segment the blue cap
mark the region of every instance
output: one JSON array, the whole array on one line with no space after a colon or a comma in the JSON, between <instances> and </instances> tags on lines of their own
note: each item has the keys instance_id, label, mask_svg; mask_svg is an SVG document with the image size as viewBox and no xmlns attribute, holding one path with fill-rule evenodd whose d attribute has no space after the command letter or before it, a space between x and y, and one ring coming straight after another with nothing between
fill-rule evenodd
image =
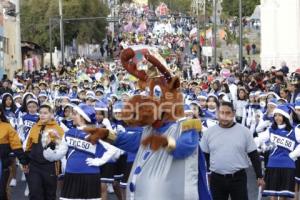
<instances>
[{"instance_id":1,"label":"blue cap","mask_svg":"<svg viewBox=\"0 0 300 200\"><path fill-rule=\"evenodd\" d=\"M80 99L76 98L71 98L70 101L71 99L71 103L79 104L81 101Z\"/></svg>"},{"instance_id":2,"label":"blue cap","mask_svg":"<svg viewBox=\"0 0 300 200\"><path fill-rule=\"evenodd\" d=\"M200 107L200 105L198 101L193 101L188 105L195 105L199 107Z\"/></svg>"},{"instance_id":3,"label":"blue cap","mask_svg":"<svg viewBox=\"0 0 300 200\"><path fill-rule=\"evenodd\" d=\"M252 92L254 91L250 92L249 96L255 97L256 96L256 92Z\"/></svg>"},{"instance_id":4,"label":"blue cap","mask_svg":"<svg viewBox=\"0 0 300 200\"><path fill-rule=\"evenodd\" d=\"M63 93L61 94L59 94L56 99L68 99L70 102L70 97L67 95Z\"/></svg>"},{"instance_id":5,"label":"blue cap","mask_svg":"<svg viewBox=\"0 0 300 200\"><path fill-rule=\"evenodd\" d=\"M259 98L266 97L267 97L267 94L263 92L260 92L259 94Z\"/></svg>"},{"instance_id":6,"label":"blue cap","mask_svg":"<svg viewBox=\"0 0 300 200\"><path fill-rule=\"evenodd\" d=\"M277 93L273 92L269 92L268 91L267 96L272 95L277 99L279 99L280 98Z\"/></svg>"},{"instance_id":7,"label":"blue cap","mask_svg":"<svg viewBox=\"0 0 300 200\"><path fill-rule=\"evenodd\" d=\"M218 100L218 99L217 95L216 95L212 93L208 94L208 97L206 98L213 97Z\"/></svg>"},{"instance_id":8,"label":"blue cap","mask_svg":"<svg viewBox=\"0 0 300 200\"><path fill-rule=\"evenodd\" d=\"M206 100L208 95L207 94L205 91L201 91L197 98L200 99L205 99Z\"/></svg>"},{"instance_id":9,"label":"blue cap","mask_svg":"<svg viewBox=\"0 0 300 200\"><path fill-rule=\"evenodd\" d=\"M77 106L78 105L72 105L73 109L81 115L87 122L94 123L96 122L96 113L94 108L93 107L83 103L82 103Z\"/></svg>"},{"instance_id":10,"label":"blue cap","mask_svg":"<svg viewBox=\"0 0 300 200\"><path fill-rule=\"evenodd\" d=\"M95 93L100 92L103 94L104 94L104 90L102 89L97 89L96 88Z\"/></svg>"},{"instance_id":11,"label":"blue cap","mask_svg":"<svg viewBox=\"0 0 300 200\"><path fill-rule=\"evenodd\" d=\"M95 110L98 111L108 111L108 109L107 106L108 108L107 104L106 104L102 101L97 101L95 104Z\"/></svg>"},{"instance_id":12,"label":"blue cap","mask_svg":"<svg viewBox=\"0 0 300 200\"><path fill-rule=\"evenodd\" d=\"M272 105L277 106L278 104L278 102L276 98L272 98L272 99L268 101L267 105L271 104Z\"/></svg>"},{"instance_id":13,"label":"blue cap","mask_svg":"<svg viewBox=\"0 0 300 200\"><path fill-rule=\"evenodd\" d=\"M34 98L29 98L26 103L26 105L33 102L33 103L37 103L35 104L39 105L38 100L37 100Z\"/></svg>"},{"instance_id":14,"label":"blue cap","mask_svg":"<svg viewBox=\"0 0 300 200\"><path fill-rule=\"evenodd\" d=\"M277 114L281 114L282 115L288 119L290 119L291 110L290 107L284 104L277 106L277 108L275 109L273 113L274 113L274 116L277 112Z\"/></svg>"},{"instance_id":15,"label":"blue cap","mask_svg":"<svg viewBox=\"0 0 300 200\"><path fill-rule=\"evenodd\" d=\"M2 95L2 99L6 96L11 96L12 99L13 97L13 95L9 93L5 93L3 94Z\"/></svg>"},{"instance_id":16,"label":"blue cap","mask_svg":"<svg viewBox=\"0 0 300 200\"><path fill-rule=\"evenodd\" d=\"M118 101L114 103L113 108L113 112L121 112L121 110L122 110L124 105L122 101Z\"/></svg>"},{"instance_id":17,"label":"blue cap","mask_svg":"<svg viewBox=\"0 0 300 200\"><path fill-rule=\"evenodd\" d=\"M39 97L44 97L48 98L48 96L46 92L45 91L41 91L38 96Z\"/></svg>"},{"instance_id":18,"label":"blue cap","mask_svg":"<svg viewBox=\"0 0 300 200\"><path fill-rule=\"evenodd\" d=\"M193 112L188 104L185 104L184 107L184 112L185 114L192 113Z\"/></svg>"},{"instance_id":19,"label":"blue cap","mask_svg":"<svg viewBox=\"0 0 300 200\"><path fill-rule=\"evenodd\" d=\"M13 100L17 99L18 98L22 98L20 94L16 93L13 95Z\"/></svg>"}]
</instances>

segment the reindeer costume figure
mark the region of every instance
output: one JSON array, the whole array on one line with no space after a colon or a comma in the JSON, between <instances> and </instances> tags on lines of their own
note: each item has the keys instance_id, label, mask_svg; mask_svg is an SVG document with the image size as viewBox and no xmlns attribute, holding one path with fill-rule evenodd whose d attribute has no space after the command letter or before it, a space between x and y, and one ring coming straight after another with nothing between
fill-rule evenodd
<instances>
[{"instance_id":1,"label":"reindeer costume figure","mask_svg":"<svg viewBox=\"0 0 300 200\"><path fill-rule=\"evenodd\" d=\"M123 120L130 126L144 127L143 133L133 134L120 134L116 135L107 129L96 129L91 128L85 130L91 134L87 139L91 141L95 141L99 139L111 140L115 146L129 152L137 152L136 156L129 179L127 189L127 200L134 200L211 200L207 185L205 165L203 157L199 148L199 133L201 130L201 121L196 119L188 119L184 118L184 110L183 97L180 90L180 81L179 77L173 77L167 69L157 57L152 52L148 52L145 57L152 65L147 72L142 70L138 70L136 64L131 60L135 57L135 52L129 48L123 51L121 55L121 60L122 64L127 71L134 76L139 79L139 87L145 91L138 95L134 96L126 102L122 111Z\"/></svg>"}]
</instances>

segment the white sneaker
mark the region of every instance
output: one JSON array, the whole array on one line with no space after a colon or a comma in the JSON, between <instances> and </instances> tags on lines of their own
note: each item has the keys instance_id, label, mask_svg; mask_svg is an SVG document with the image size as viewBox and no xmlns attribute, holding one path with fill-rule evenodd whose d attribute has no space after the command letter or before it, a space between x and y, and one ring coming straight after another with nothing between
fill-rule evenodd
<instances>
[{"instance_id":1,"label":"white sneaker","mask_svg":"<svg viewBox=\"0 0 300 200\"><path fill-rule=\"evenodd\" d=\"M114 191L112 185L113 184L107 184L107 189L108 193L114 193Z\"/></svg>"},{"instance_id":2,"label":"white sneaker","mask_svg":"<svg viewBox=\"0 0 300 200\"><path fill-rule=\"evenodd\" d=\"M11 187L15 187L17 184L17 183L16 179L12 178L14 179L11 179L10 185Z\"/></svg>"},{"instance_id":3,"label":"white sneaker","mask_svg":"<svg viewBox=\"0 0 300 200\"><path fill-rule=\"evenodd\" d=\"M24 197L25 195L27 197L29 194L29 188L27 183L26 186L24 193Z\"/></svg>"},{"instance_id":4,"label":"white sneaker","mask_svg":"<svg viewBox=\"0 0 300 200\"><path fill-rule=\"evenodd\" d=\"M26 181L26 178L24 173L22 173L21 181Z\"/></svg>"}]
</instances>

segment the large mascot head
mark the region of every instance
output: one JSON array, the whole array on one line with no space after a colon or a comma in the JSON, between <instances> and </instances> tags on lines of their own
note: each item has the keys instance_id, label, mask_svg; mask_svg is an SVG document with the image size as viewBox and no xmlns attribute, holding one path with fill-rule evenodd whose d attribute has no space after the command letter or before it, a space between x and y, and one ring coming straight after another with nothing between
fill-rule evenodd
<instances>
[{"instance_id":1,"label":"large mascot head","mask_svg":"<svg viewBox=\"0 0 300 200\"><path fill-rule=\"evenodd\" d=\"M129 73L137 78L139 87L143 92L139 95L134 96L125 103L123 111L122 110L123 119L128 125L139 126L143 126L150 125L157 128L165 123L175 121L183 117L184 117L183 97L180 88L180 80L178 76L173 76L157 57L149 50L144 56L150 64L147 71L138 69L136 63L132 62L135 56L135 52L130 48L129 48L122 51L121 56L121 62L123 66Z\"/></svg>"}]
</instances>

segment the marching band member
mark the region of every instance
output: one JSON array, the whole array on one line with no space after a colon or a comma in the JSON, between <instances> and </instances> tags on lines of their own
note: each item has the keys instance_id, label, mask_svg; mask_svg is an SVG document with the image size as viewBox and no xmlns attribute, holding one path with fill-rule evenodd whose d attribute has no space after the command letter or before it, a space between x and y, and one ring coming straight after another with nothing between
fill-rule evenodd
<instances>
[{"instance_id":1,"label":"marching band member","mask_svg":"<svg viewBox=\"0 0 300 200\"><path fill-rule=\"evenodd\" d=\"M107 162L115 153L115 149L106 149L102 143L98 141L90 142L86 141L88 134L84 131L88 125L92 125L96 123L95 116L96 116L94 108L85 104L80 104L79 106L73 105L73 122L76 127L67 131L63 137L59 145L53 150L50 148L44 149L44 157L50 161L59 160L66 155L66 165L63 186L60 199L100 199L100 166ZM96 128L89 128L92 130Z\"/></svg>"},{"instance_id":2,"label":"marching band member","mask_svg":"<svg viewBox=\"0 0 300 200\"><path fill-rule=\"evenodd\" d=\"M16 121L17 123L16 116L16 112L17 108L14 102L13 97L10 93L4 93L2 96L2 105L4 112L4 113L6 117L14 128L16 128Z\"/></svg>"},{"instance_id":3,"label":"marching band member","mask_svg":"<svg viewBox=\"0 0 300 200\"><path fill-rule=\"evenodd\" d=\"M25 141L28 135L30 130L33 126L38 120L39 119L38 110L38 101L35 99L28 99L26 105L26 109L28 112L24 114L18 124L18 132L22 142L23 142L23 144L27 143Z\"/></svg>"},{"instance_id":4,"label":"marching band member","mask_svg":"<svg viewBox=\"0 0 300 200\"><path fill-rule=\"evenodd\" d=\"M256 132L259 133L264 131L272 125L274 120L274 114L273 112L274 110L277 106L277 99L274 98L267 102L267 109L266 111L260 119L256 128Z\"/></svg>"},{"instance_id":5,"label":"marching band member","mask_svg":"<svg viewBox=\"0 0 300 200\"><path fill-rule=\"evenodd\" d=\"M207 119L207 118L215 120L216 118L217 120L216 112L219 105L218 97L214 94L209 94L207 98L207 110L204 111L204 118Z\"/></svg>"},{"instance_id":6,"label":"marching band member","mask_svg":"<svg viewBox=\"0 0 300 200\"><path fill-rule=\"evenodd\" d=\"M199 95L198 94L197 98L199 102L200 107L203 112L207 109L206 101L207 99L207 93L203 91L201 91Z\"/></svg>"},{"instance_id":7,"label":"marching band member","mask_svg":"<svg viewBox=\"0 0 300 200\"><path fill-rule=\"evenodd\" d=\"M265 142L269 142L273 147L271 150L268 161L267 166L265 178L266 186L263 192L263 196L270 196L272 200L280 197L281 199L294 198L295 192L295 161L299 155L300 132L295 132L290 120L290 108L286 105L279 105L274 111L274 122L271 127L266 131L260 134L254 139L258 147L262 146Z\"/></svg>"},{"instance_id":8,"label":"marching band member","mask_svg":"<svg viewBox=\"0 0 300 200\"><path fill-rule=\"evenodd\" d=\"M246 106L244 112L243 110L243 114L242 125L243 125L249 128L252 133L254 134L255 132L255 128L257 124L259 109L260 109L260 105L257 104L257 102L255 98L256 94L255 92L251 92L249 96L249 104Z\"/></svg>"}]
</instances>

